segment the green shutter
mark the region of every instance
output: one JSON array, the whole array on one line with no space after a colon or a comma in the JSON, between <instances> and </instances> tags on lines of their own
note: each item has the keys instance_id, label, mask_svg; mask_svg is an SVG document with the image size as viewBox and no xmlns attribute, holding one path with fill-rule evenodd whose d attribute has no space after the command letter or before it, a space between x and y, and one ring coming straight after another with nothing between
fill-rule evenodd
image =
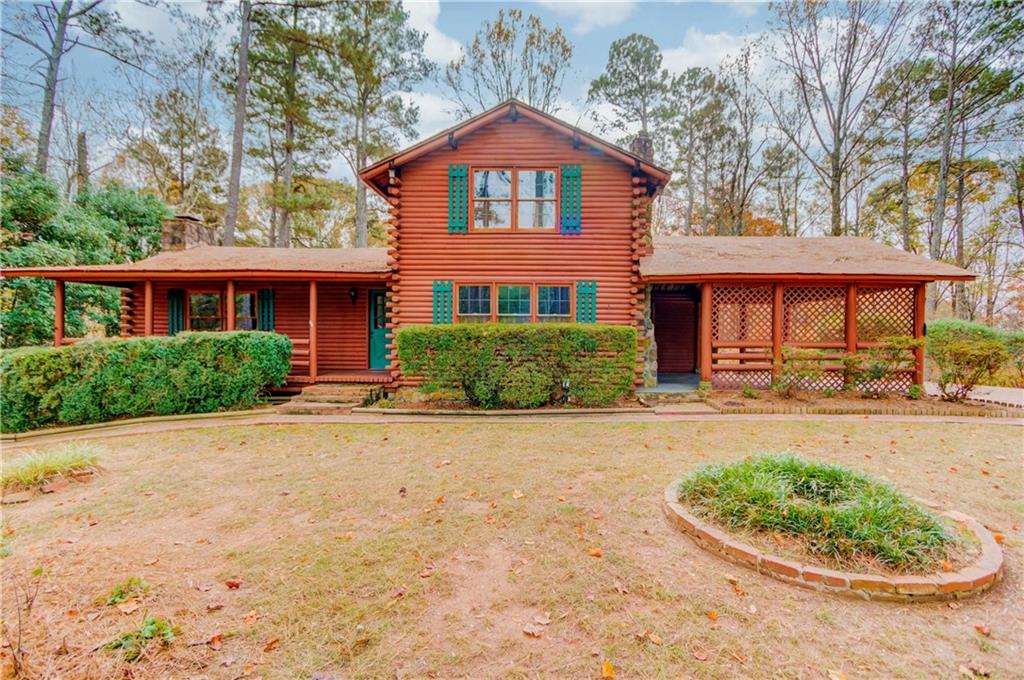
<instances>
[{"instance_id":1,"label":"green shutter","mask_svg":"<svg viewBox=\"0 0 1024 680\"><path fill-rule=\"evenodd\" d=\"M453 296L453 285L452 281L433 281L433 324L448 324L452 323Z\"/></svg>"},{"instance_id":2,"label":"green shutter","mask_svg":"<svg viewBox=\"0 0 1024 680\"><path fill-rule=\"evenodd\" d=\"M596 323L597 317L596 297L597 291L597 282L593 280L589 281L582 281L577 281L576 312L576 320L580 323Z\"/></svg>"},{"instance_id":3,"label":"green shutter","mask_svg":"<svg viewBox=\"0 0 1024 680\"><path fill-rule=\"evenodd\" d=\"M185 303L185 291L181 289L170 289L168 292L168 335L173 336L185 329L184 311Z\"/></svg>"},{"instance_id":4,"label":"green shutter","mask_svg":"<svg viewBox=\"0 0 1024 680\"><path fill-rule=\"evenodd\" d=\"M561 234L581 234L581 164L561 165L561 195L560 218Z\"/></svg>"},{"instance_id":5,"label":"green shutter","mask_svg":"<svg viewBox=\"0 0 1024 680\"><path fill-rule=\"evenodd\" d=\"M448 233L468 233L468 194L469 190L468 173L468 166L463 164L450 164L448 168Z\"/></svg>"},{"instance_id":6,"label":"green shutter","mask_svg":"<svg viewBox=\"0 0 1024 680\"><path fill-rule=\"evenodd\" d=\"M257 329L261 331L275 331L275 298L273 289L259 289L257 293Z\"/></svg>"}]
</instances>

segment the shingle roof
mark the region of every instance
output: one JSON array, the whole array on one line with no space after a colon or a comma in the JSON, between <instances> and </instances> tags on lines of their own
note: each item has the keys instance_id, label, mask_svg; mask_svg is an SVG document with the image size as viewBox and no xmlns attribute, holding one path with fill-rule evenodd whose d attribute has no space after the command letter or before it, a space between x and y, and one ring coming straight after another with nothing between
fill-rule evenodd
<instances>
[{"instance_id":1,"label":"shingle roof","mask_svg":"<svg viewBox=\"0 0 1024 680\"><path fill-rule=\"evenodd\" d=\"M188 250L166 251L149 258L131 263L58 267L39 267L4 270L3 276L35 276L115 273L137 275L148 273L164 274L177 273L231 272L244 273L293 273L297 272L331 274L356 273L389 273L386 248L280 248L234 247L202 245Z\"/></svg>"},{"instance_id":2,"label":"shingle roof","mask_svg":"<svg viewBox=\"0 0 1024 680\"><path fill-rule=\"evenodd\" d=\"M851 237L740 237L675 236L655 238L653 253L642 258L640 265L641 275L646 278L667 277L689 277L695 279L718 275L763 277L785 275L810 275L848 277L898 277L922 280L969 279L975 276L969 272L946 263L935 261L863 238Z\"/></svg>"}]
</instances>

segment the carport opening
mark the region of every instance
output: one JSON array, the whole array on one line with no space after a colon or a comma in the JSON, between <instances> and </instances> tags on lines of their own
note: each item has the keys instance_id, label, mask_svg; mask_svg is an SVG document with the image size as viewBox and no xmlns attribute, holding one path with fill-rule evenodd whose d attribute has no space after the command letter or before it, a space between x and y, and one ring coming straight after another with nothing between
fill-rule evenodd
<instances>
[{"instance_id":1,"label":"carport opening","mask_svg":"<svg viewBox=\"0 0 1024 680\"><path fill-rule=\"evenodd\" d=\"M694 284L659 284L652 287L652 319L654 327L658 366L658 387L663 388L675 387L681 391L696 389L699 383L699 349L700 289Z\"/></svg>"}]
</instances>

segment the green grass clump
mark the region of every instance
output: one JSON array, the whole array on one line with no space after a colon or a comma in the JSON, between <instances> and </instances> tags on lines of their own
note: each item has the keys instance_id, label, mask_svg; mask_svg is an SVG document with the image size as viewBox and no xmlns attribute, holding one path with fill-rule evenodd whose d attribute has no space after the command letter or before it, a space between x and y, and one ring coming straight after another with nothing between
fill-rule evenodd
<instances>
[{"instance_id":1,"label":"green grass clump","mask_svg":"<svg viewBox=\"0 0 1024 680\"><path fill-rule=\"evenodd\" d=\"M786 454L761 456L737 462L705 467L684 478L679 487L679 500L692 507L697 514L710 518L731 528L759 532L775 532L790 535L802 541L810 552L846 565L856 565L868 559L896 571L924 570L943 560L952 538L938 520L886 483L836 465L811 462Z\"/></svg>"},{"instance_id":2,"label":"green grass clump","mask_svg":"<svg viewBox=\"0 0 1024 680\"><path fill-rule=\"evenodd\" d=\"M133 662L139 659L148 644L155 639L165 646L170 644L175 638L175 630L167 620L158 618L147 617L138 629L126 632L105 645L104 649L108 651L120 651L127 662Z\"/></svg>"},{"instance_id":3,"label":"green grass clump","mask_svg":"<svg viewBox=\"0 0 1024 680\"><path fill-rule=\"evenodd\" d=\"M102 448L86 443L69 443L64 445L36 453L27 454L4 461L2 472L2 485L4 489L36 487L55 477L83 471L96 470Z\"/></svg>"},{"instance_id":4,"label":"green grass clump","mask_svg":"<svg viewBox=\"0 0 1024 680\"><path fill-rule=\"evenodd\" d=\"M114 586L110 596L104 603L108 606L113 606L121 603L128 599L141 595L148 591L149 585L138 577L132 576L125 581Z\"/></svg>"}]
</instances>

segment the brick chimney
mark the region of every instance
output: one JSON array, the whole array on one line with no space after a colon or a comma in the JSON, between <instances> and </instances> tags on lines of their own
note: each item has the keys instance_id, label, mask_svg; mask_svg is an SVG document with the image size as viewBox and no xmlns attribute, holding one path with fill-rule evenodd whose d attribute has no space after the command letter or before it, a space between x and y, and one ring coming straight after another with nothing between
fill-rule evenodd
<instances>
[{"instance_id":1,"label":"brick chimney","mask_svg":"<svg viewBox=\"0 0 1024 680\"><path fill-rule=\"evenodd\" d=\"M652 137L639 133L631 139L629 147L630 152L648 162L653 162L654 152Z\"/></svg>"},{"instance_id":2,"label":"brick chimney","mask_svg":"<svg viewBox=\"0 0 1024 680\"><path fill-rule=\"evenodd\" d=\"M221 245L219 233L217 229L204 223L201 217L187 214L180 214L164 220L162 232L161 251L190 249L199 245Z\"/></svg>"}]
</instances>

